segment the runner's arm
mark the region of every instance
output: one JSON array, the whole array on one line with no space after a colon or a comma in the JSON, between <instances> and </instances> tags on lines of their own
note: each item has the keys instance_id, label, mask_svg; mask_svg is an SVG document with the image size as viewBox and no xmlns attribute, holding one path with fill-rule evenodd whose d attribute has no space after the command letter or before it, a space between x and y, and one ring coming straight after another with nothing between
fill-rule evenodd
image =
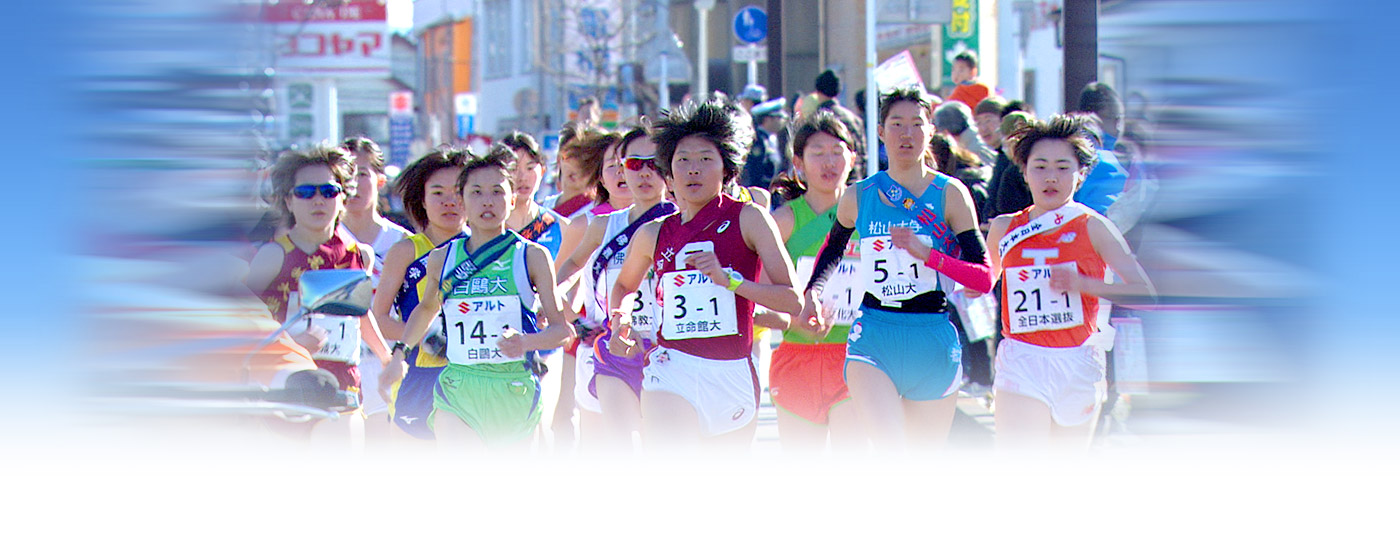
<instances>
[{"instance_id":1,"label":"runner's arm","mask_svg":"<svg viewBox=\"0 0 1400 560\"><path fill-rule=\"evenodd\" d=\"M836 269L854 230L854 226L858 213L858 188L848 187L838 202L837 217L818 255L812 274L804 290L805 300L813 301L828 277Z\"/></svg>"},{"instance_id":2,"label":"runner's arm","mask_svg":"<svg viewBox=\"0 0 1400 560\"><path fill-rule=\"evenodd\" d=\"M637 291L647 272L654 265L654 253L661 222L654 221L639 228L633 238L618 277L609 294L609 306L616 310L623 310L630 315L631 305L623 305L623 299Z\"/></svg>"},{"instance_id":3,"label":"runner's arm","mask_svg":"<svg viewBox=\"0 0 1400 560\"><path fill-rule=\"evenodd\" d=\"M369 312L359 318L360 325L361 339L365 342L381 363L388 361L390 352L373 313ZM372 249L369 245L362 244L358 247L367 273L373 270L375 263L375 256Z\"/></svg>"},{"instance_id":4,"label":"runner's arm","mask_svg":"<svg viewBox=\"0 0 1400 560\"><path fill-rule=\"evenodd\" d=\"M988 246L987 254L989 258L993 288L1002 274L1001 257L999 250L999 245L1007 230L1011 220L1010 215L1003 215L993 218L990 222L987 242ZM966 295L970 297L977 297L987 292L978 292L968 289Z\"/></svg>"},{"instance_id":5,"label":"runner's arm","mask_svg":"<svg viewBox=\"0 0 1400 560\"><path fill-rule=\"evenodd\" d=\"M285 253L281 246L275 243L265 243L258 250L250 262L245 284L254 295L260 295L270 285L282 268L285 257Z\"/></svg>"},{"instance_id":6,"label":"runner's arm","mask_svg":"<svg viewBox=\"0 0 1400 560\"><path fill-rule=\"evenodd\" d=\"M526 260L531 282L535 290L548 326L540 332L522 335L523 351L545 350L558 347L575 334L572 327L565 317L555 281L554 267L547 249L530 243L527 247Z\"/></svg>"},{"instance_id":7,"label":"runner's arm","mask_svg":"<svg viewBox=\"0 0 1400 560\"><path fill-rule=\"evenodd\" d=\"M1091 214L1088 226L1089 235L1094 248L1122 282L1108 284L1101 279L1091 278L1076 273L1077 278L1068 279L1070 286L1058 285L1052 271L1052 287L1059 289L1067 288L1112 300L1118 296L1143 296L1156 297L1155 288L1118 230L1108 219L1096 214Z\"/></svg>"},{"instance_id":8,"label":"runner's arm","mask_svg":"<svg viewBox=\"0 0 1400 560\"><path fill-rule=\"evenodd\" d=\"M584 213L572 219L561 217L561 239L559 255L571 255L581 242L588 228L589 220L589 212ZM564 261L554 263L555 271L559 272Z\"/></svg>"},{"instance_id":9,"label":"runner's arm","mask_svg":"<svg viewBox=\"0 0 1400 560\"><path fill-rule=\"evenodd\" d=\"M405 239L394 244L387 253L381 272L380 283L376 289L372 303L371 311L385 338L389 340L398 340L402 339L405 321L392 317L393 303L404 283L406 271L413 259L413 244L411 240Z\"/></svg>"},{"instance_id":10,"label":"runner's arm","mask_svg":"<svg viewBox=\"0 0 1400 560\"><path fill-rule=\"evenodd\" d=\"M422 343L433 321L442 307L442 292L440 288L441 276L441 270L447 254L447 246L432 250L426 262L427 271L422 282L426 282L430 289L428 296L423 299L410 315L405 325L401 339L408 347L415 347Z\"/></svg>"},{"instance_id":11,"label":"runner's arm","mask_svg":"<svg viewBox=\"0 0 1400 560\"><path fill-rule=\"evenodd\" d=\"M764 208L750 204L741 209L740 223L746 244L756 252L771 283L760 282L755 278L741 283L735 293L755 303L776 311L788 313L800 313L803 305L802 297L792 285L792 278L794 274L792 261L785 248L779 240L779 234L772 218Z\"/></svg>"},{"instance_id":12,"label":"runner's arm","mask_svg":"<svg viewBox=\"0 0 1400 560\"><path fill-rule=\"evenodd\" d=\"M589 259L593 252L604 242L603 238L607 227L607 219L591 220L580 242L558 265L558 278L557 285L561 292L568 291L578 278L578 274L588 268L590 264ZM561 255L565 255L561 249Z\"/></svg>"}]
</instances>

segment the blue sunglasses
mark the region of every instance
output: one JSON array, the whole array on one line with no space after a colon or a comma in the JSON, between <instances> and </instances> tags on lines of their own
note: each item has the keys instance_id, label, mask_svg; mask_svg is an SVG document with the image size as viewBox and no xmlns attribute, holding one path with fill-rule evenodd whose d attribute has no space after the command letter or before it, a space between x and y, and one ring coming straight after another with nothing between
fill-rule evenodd
<instances>
[{"instance_id":1,"label":"blue sunglasses","mask_svg":"<svg viewBox=\"0 0 1400 560\"><path fill-rule=\"evenodd\" d=\"M323 198L334 198L345 192L340 185L326 183L328 184L314 185L309 184L296 186L291 189L291 194L298 199L311 199L316 196L318 191Z\"/></svg>"}]
</instances>

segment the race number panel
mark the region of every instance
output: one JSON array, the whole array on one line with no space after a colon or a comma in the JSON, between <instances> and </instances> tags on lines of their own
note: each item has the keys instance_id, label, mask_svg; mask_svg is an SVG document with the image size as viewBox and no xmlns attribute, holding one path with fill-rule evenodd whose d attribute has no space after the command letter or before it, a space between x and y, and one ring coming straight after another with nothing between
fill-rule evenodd
<instances>
[{"instance_id":1,"label":"race number panel","mask_svg":"<svg viewBox=\"0 0 1400 560\"><path fill-rule=\"evenodd\" d=\"M1005 302L1008 313L1011 332L1016 334L1073 328L1084 324L1082 298L1079 292L1055 291L1050 286L1051 270L1059 269L1078 274L1075 262L1041 266L1025 266L1006 269Z\"/></svg>"},{"instance_id":2,"label":"race number panel","mask_svg":"<svg viewBox=\"0 0 1400 560\"><path fill-rule=\"evenodd\" d=\"M632 303L631 313L633 330L650 336L654 331L654 318L656 314L655 286L652 278L648 277L643 280ZM606 298L611 293L612 287L616 285L617 279L620 274L620 268L607 268L604 272L605 287L599 287L601 297ZM608 302L607 309L612 310L612 302Z\"/></svg>"},{"instance_id":3,"label":"race number panel","mask_svg":"<svg viewBox=\"0 0 1400 560\"><path fill-rule=\"evenodd\" d=\"M321 349L313 354L313 359L338 362L356 365L360 360L360 324L359 317L352 317L315 314L308 314L307 326L315 326L325 330L327 334L325 342ZM300 309L299 293L290 292L288 310Z\"/></svg>"},{"instance_id":4,"label":"race number panel","mask_svg":"<svg viewBox=\"0 0 1400 560\"><path fill-rule=\"evenodd\" d=\"M522 358L508 358L496 345L506 327L522 333L522 312L519 296L498 296L448 300L443 307L443 314L446 320L446 333L448 340L447 357L450 362L458 364L503 363L517 361Z\"/></svg>"},{"instance_id":5,"label":"race number panel","mask_svg":"<svg viewBox=\"0 0 1400 560\"><path fill-rule=\"evenodd\" d=\"M862 274L866 290L883 302L900 302L937 289L938 274L903 249L897 247L892 243L891 236L861 237ZM926 245L933 246L932 238L927 235L916 235L918 239Z\"/></svg>"},{"instance_id":6,"label":"race number panel","mask_svg":"<svg viewBox=\"0 0 1400 560\"><path fill-rule=\"evenodd\" d=\"M839 261L838 268L830 274L822 290L820 301L823 311L834 310L832 324L839 326L849 326L853 323L863 297L859 259L846 258ZM808 283L814 270L815 257L799 257L796 264L797 286L803 286Z\"/></svg>"},{"instance_id":7,"label":"race number panel","mask_svg":"<svg viewBox=\"0 0 1400 560\"><path fill-rule=\"evenodd\" d=\"M642 283L633 302L632 315L632 328L650 338L655 339L656 318L658 311L654 278L648 277Z\"/></svg>"},{"instance_id":8,"label":"race number panel","mask_svg":"<svg viewBox=\"0 0 1400 560\"><path fill-rule=\"evenodd\" d=\"M707 276L696 270L683 270L664 274L661 278L662 288L664 292L662 311L660 319L661 333L667 340L676 340L719 337L738 334L735 295L727 289L713 283Z\"/></svg>"}]
</instances>

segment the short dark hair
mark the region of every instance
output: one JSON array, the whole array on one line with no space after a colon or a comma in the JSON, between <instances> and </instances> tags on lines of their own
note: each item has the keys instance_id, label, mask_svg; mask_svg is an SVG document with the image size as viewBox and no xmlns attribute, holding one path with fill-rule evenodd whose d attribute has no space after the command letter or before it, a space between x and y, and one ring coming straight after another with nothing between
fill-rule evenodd
<instances>
[{"instance_id":1,"label":"short dark hair","mask_svg":"<svg viewBox=\"0 0 1400 560\"><path fill-rule=\"evenodd\" d=\"M1003 111L1008 104L1007 100L998 96L991 95L978 102L974 110L974 115L989 114L994 114L1000 117Z\"/></svg>"},{"instance_id":2,"label":"short dark hair","mask_svg":"<svg viewBox=\"0 0 1400 560\"><path fill-rule=\"evenodd\" d=\"M953 63L962 62L971 68L974 69L978 68L978 58L975 52L970 50L965 50L953 57Z\"/></svg>"},{"instance_id":3,"label":"short dark hair","mask_svg":"<svg viewBox=\"0 0 1400 560\"><path fill-rule=\"evenodd\" d=\"M362 154L368 155L371 166L377 173L383 174L385 171L385 159L382 151L379 145L369 138L362 136L353 136L343 140L341 147L351 153L352 158Z\"/></svg>"},{"instance_id":4,"label":"short dark hair","mask_svg":"<svg viewBox=\"0 0 1400 560\"><path fill-rule=\"evenodd\" d=\"M617 152L620 158L625 157L626 151L630 144L639 139L649 136L649 130L643 126L637 126L627 131L618 142Z\"/></svg>"},{"instance_id":5,"label":"short dark hair","mask_svg":"<svg viewBox=\"0 0 1400 560\"><path fill-rule=\"evenodd\" d=\"M535 138L529 134L518 130L514 130L504 136L500 139L500 143L513 150L520 150L526 153L531 159L537 163L543 163L541 148Z\"/></svg>"},{"instance_id":6,"label":"short dark hair","mask_svg":"<svg viewBox=\"0 0 1400 560\"><path fill-rule=\"evenodd\" d=\"M883 95L880 100L879 109L879 124L883 125L894 105L899 102L911 102L917 104L924 112L926 117L931 121L933 116L933 102L929 95L920 86L910 86L902 88L898 88Z\"/></svg>"},{"instance_id":7,"label":"short dark hair","mask_svg":"<svg viewBox=\"0 0 1400 560\"><path fill-rule=\"evenodd\" d=\"M1101 114L1105 109L1121 106L1122 102L1116 91L1106 83L1100 82L1095 82L1087 85L1081 90L1079 101L1079 111Z\"/></svg>"},{"instance_id":8,"label":"short dark hair","mask_svg":"<svg viewBox=\"0 0 1400 560\"><path fill-rule=\"evenodd\" d=\"M1005 141L1011 144L1011 158L1020 168L1025 169L1032 149L1038 141L1050 139L1058 139L1068 141L1074 150L1079 168L1084 169L1091 167L1097 160L1097 151L1083 115L1055 115L1046 120L1032 119L1021 125L1008 136Z\"/></svg>"},{"instance_id":9,"label":"short dark hair","mask_svg":"<svg viewBox=\"0 0 1400 560\"><path fill-rule=\"evenodd\" d=\"M354 160L350 152L341 147L322 142L304 150L290 150L281 154L270 172L270 179L272 190L272 204L288 226L295 226L295 219L285 201L295 185L295 174L301 169L312 166L323 165L329 169L334 179L348 193L354 189Z\"/></svg>"},{"instance_id":10,"label":"short dark hair","mask_svg":"<svg viewBox=\"0 0 1400 560\"><path fill-rule=\"evenodd\" d=\"M471 155L464 150L455 148L443 148L431 152L406 166L396 179L393 189L400 196L409 219L420 233L428 227L428 217L425 207L426 183L430 176L440 170L457 167L465 167Z\"/></svg>"},{"instance_id":11,"label":"short dark hair","mask_svg":"<svg viewBox=\"0 0 1400 560\"><path fill-rule=\"evenodd\" d=\"M975 129L975 118L970 108L962 102L954 100L945 102L937 107L934 112L934 124L937 129L948 132L954 135L958 135L970 128Z\"/></svg>"},{"instance_id":12,"label":"short dark hair","mask_svg":"<svg viewBox=\"0 0 1400 560\"><path fill-rule=\"evenodd\" d=\"M586 173L585 181L587 185L588 195L592 200L605 202L607 198L606 189L598 189L601 180L604 156L608 148L620 138L616 133L609 133L597 128L589 128L584 130L567 145L561 149L561 155L572 160L576 160Z\"/></svg>"},{"instance_id":13,"label":"short dark hair","mask_svg":"<svg viewBox=\"0 0 1400 560\"><path fill-rule=\"evenodd\" d=\"M981 165L978 157L967 149L958 144L951 134L945 131L937 131L930 139L930 151L934 158L934 163L937 171L946 175L955 176L959 166L970 166L975 167Z\"/></svg>"},{"instance_id":14,"label":"short dark hair","mask_svg":"<svg viewBox=\"0 0 1400 560\"><path fill-rule=\"evenodd\" d=\"M827 69L818 75L814 82L814 87L816 91L828 97L836 97L840 91L840 80L833 70Z\"/></svg>"},{"instance_id":15,"label":"short dark hair","mask_svg":"<svg viewBox=\"0 0 1400 560\"><path fill-rule=\"evenodd\" d=\"M829 111L818 111L802 118L795 126L792 139L792 157L802 157L809 139L817 133L825 133L837 138L854 152L855 146L851 133L836 115Z\"/></svg>"},{"instance_id":16,"label":"short dark hair","mask_svg":"<svg viewBox=\"0 0 1400 560\"><path fill-rule=\"evenodd\" d=\"M1032 108L1023 100L1009 100L1001 112L1001 117L1005 118L1005 117L1014 112L1022 112L1032 116L1034 113Z\"/></svg>"},{"instance_id":17,"label":"short dark hair","mask_svg":"<svg viewBox=\"0 0 1400 560\"><path fill-rule=\"evenodd\" d=\"M665 177L673 177L671 162L680 141L691 136L698 136L714 144L720 154L724 167L724 178L727 183L735 179L741 171L747 154L754 138L754 131L747 118L740 118L741 108L712 101L697 104L692 100L673 110L666 111L653 128L653 139L657 146L657 164Z\"/></svg>"},{"instance_id":18,"label":"short dark hair","mask_svg":"<svg viewBox=\"0 0 1400 560\"><path fill-rule=\"evenodd\" d=\"M474 171L493 167L498 168L513 191L514 187L513 174L516 162L516 157L509 147L499 143L492 146L484 155L469 158L457 178L455 185L460 190L464 188L470 174Z\"/></svg>"}]
</instances>

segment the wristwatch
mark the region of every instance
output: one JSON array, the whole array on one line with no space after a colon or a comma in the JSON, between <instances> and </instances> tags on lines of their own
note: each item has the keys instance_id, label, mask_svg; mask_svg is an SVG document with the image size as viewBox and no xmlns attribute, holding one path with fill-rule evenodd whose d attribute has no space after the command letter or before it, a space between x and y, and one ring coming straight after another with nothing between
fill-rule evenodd
<instances>
[{"instance_id":1,"label":"wristwatch","mask_svg":"<svg viewBox=\"0 0 1400 560\"><path fill-rule=\"evenodd\" d=\"M729 278L727 289L732 292L736 291L739 286L744 283L745 280L742 274L732 270L728 272Z\"/></svg>"},{"instance_id":2,"label":"wristwatch","mask_svg":"<svg viewBox=\"0 0 1400 560\"><path fill-rule=\"evenodd\" d=\"M396 341L391 348L391 354L396 351L402 350L405 357L408 357L409 352L409 348L406 344L401 341Z\"/></svg>"}]
</instances>

